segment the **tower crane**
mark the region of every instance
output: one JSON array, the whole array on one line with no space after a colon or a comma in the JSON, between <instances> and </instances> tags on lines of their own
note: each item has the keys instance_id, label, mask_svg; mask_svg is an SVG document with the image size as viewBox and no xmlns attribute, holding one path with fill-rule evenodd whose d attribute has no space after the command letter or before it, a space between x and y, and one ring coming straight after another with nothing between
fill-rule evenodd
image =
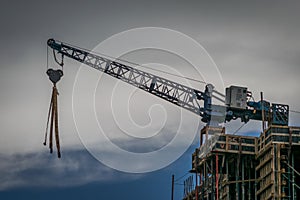
<instances>
[{"instance_id":1,"label":"tower crane","mask_svg":"<svg viewBox=\"0 0 300 200\"><path fill-rule=\"evenodd\" d=\"M96 54L79 47L74 46L54 39L48 39L47 44L53 51L55 61L61 66L63 66L64 57L70 58L102 72L114 78L118 79L142 90L150 94L160 98L200 116L201 120L208 125L217 126L222 123L228 122L232 120L240 119L242 122L246 123L251 120L267 121L272 124L284 125L288 125L289 105L271 103L262 99L256 103L252 97L252 93L248 91L246 87L232 86L226 88L226 96L215 90L212 84L206 84L204 91L186 86L156 75L141 70L120 62ZM57 93L56 88L56 84L64 74L61 69L48 69L47 74L54 85L53 93ZM54 96L56 104L50 107L55 108L52 114L53 122L57 117L57 102ZM213 98L220 100L225 105L216 105L211 102ZM60 63L57 58L58 54L62 57ZM57 143L59 148L58 133L57 129ZM48 120L49 122L50 110L49 110ZM56 128L58 122L56 121ZM51 131L50 136L51 139Z\"/></svg>"}]
</instances>

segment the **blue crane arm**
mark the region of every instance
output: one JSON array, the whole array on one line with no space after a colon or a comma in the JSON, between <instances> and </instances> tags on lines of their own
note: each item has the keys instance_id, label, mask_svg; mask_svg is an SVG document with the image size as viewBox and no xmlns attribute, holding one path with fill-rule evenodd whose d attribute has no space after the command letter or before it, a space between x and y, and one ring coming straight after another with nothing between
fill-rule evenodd
<instances>
[{"instance_id":1,"label":"blue crane arm","mask_svg":"<svg viewBox=\"0 0 300 200\"><path fill-rule=\"evenodd\" d=\"M226 122L240 118L242 122L247 122L250 120L257 120L262 121L262 111L266 115L264 120L269 121L273 124L286 125L288 124L288 117L289 109L288 105L278 104L271 104L267 102L263 103L267 105L262 106L261 102L247 102L244 98L244 102L248 104L241 108L237 108L229 105L224 106L212 104L212 98L222 100L212 93L215 92L223 97L221 94L213 90L213 86L211 84L207 84L204 92L198 90L155 75L107 58L88 51L82 48L60 42L50 38L47 43L50 48L57 53L75 60L81 63L85 64L102 72L138 88L142 90L192 112L200 116L202 121L208 123L221 123ZM57 76L60 78L63 72L49 71L53 74L58 74L50 81L58 81ZM59 63L55 57L56 62L63 66L63 62Z\"/></svg>"}]
</instances>

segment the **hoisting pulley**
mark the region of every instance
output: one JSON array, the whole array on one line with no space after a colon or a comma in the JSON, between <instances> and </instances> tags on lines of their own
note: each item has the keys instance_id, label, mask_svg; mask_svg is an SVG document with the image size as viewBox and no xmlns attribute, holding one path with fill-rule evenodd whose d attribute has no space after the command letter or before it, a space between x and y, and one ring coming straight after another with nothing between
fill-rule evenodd
<instances>
[{"instance_id":1,"label":"hoisting pulley","mask_svg":"<svg viewBox=\"0 0 300 200\"><path fill-rule=\"evenodd\" d=\"M56 83L60 80L63 75L63 71L59 69L57 70L52 69L48 69L46 73L53 84L53 86L50 104L48 113L47 126L46 125L45 139L43 144L46 145L48 128L49 122L50 121L49 143L50 153L53 153L53 129L55 132L55 138L58 158L62 157L61 156L60 147L59 137L58 122L58 110L57 101L58 91L56 87Z\"/></svg>"}]
</instances>

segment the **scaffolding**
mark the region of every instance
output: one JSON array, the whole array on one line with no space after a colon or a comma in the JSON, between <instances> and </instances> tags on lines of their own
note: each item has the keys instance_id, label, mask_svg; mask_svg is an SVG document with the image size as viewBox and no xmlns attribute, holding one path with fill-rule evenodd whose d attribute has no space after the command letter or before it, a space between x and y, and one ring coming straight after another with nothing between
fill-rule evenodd
<instances>
[{"instance_id":1,"label":"scaffolding","mask_svg":"<svg viewBox=\"0 0 300 200\"><path fill-rule=\"evenodd\" d=\"M262 133L258 140L257 152L256 159L258 160L258 164L256 168L256 171L260 178L257 181L257 190L256 194L259 199L269 199L292 200L296 200L297 196L300 197L297 193L297 188L299 184L299 178L296 178L296 172L300 170L295 164L300 161L299 155L300 147L300 127L276 126L271 126L263 133Z\"/></svg>"},{"instance_id":2,"label":"scaffolding","mask_svg":"<svg viewBox=\"0 0 300 200\"><path fill-rule=\"evenodd\" d=\"M206 126L201 130L200 137L200 147L196 149L192 156L192 168L191 172L195 173L196 181L195 189L189 193L184 195L184 200L230 200L234 199L239 200L263 200L267 199L286 200L296 200L300 195L299 191L300 177L299 171L300 167L296 165L300 160L300 127L292 127L286 126L270 125L259 137L245 136L229 134L225 134L225 129Z\"/></svg>"}]
</instances>

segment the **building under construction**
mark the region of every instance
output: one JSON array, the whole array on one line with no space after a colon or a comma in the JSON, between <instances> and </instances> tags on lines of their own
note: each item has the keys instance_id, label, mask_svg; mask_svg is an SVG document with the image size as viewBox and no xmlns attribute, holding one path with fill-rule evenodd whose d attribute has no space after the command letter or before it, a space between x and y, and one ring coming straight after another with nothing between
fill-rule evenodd
<instances>
[{"instance_id":1,"label":"building under construction","mask_svg":"<svg viewBox=\"0 0 300 200\"><path fill-rule=\"evenodd\" d=\"M224 128L215 128L207 126L202 129L200 135L200 147L196 149L192 156L192 168L191 172L195 173L196 179L196 185L192 190L188 190L185 184L184 200L230 200L234 199L239 200L265 200L269 199L288 200L295 200L300 198L300 174L297 172L300 171L300 165L296 163L300 163L300 127L292 127L284 125L269 125L260 135L259 137L243 136L231 134L225 134Z\"/></svg>"}]
</instances>

